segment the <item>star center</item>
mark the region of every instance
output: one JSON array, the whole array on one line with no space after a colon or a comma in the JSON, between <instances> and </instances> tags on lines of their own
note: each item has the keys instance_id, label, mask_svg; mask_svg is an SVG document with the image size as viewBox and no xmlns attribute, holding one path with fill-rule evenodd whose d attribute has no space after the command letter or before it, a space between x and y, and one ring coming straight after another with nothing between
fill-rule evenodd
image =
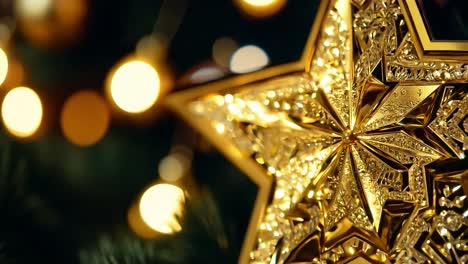
<instances>
[{"instance_id":1,"label":"star center","mask_svg":"<svg viewBox=\"0 0 468 264\"><path fill-rule=\"evenodd\" d=\"M348 129L344 131L342 135L342 139L344 144L351 144L355 142L358 138L357 134L352 130L350 129Z\"/></svg>"}]
</instances>

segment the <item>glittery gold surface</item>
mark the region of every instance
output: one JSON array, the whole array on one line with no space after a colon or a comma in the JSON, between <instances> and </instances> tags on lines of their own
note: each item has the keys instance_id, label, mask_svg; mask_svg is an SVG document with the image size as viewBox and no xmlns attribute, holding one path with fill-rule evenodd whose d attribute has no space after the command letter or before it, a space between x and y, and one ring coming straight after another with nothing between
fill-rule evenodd
<instances>
[{"instance_id":1,"label":"glittery gold surface","mask_svg":"<svg viewBox=\"0 0 468 264\"><path fill-rule=\"evenodd\" d=\"M414 47L415 39L407 29L400 2L387 0L363 1L339 0L330 4L319 24L313 54L302 72L264 80L231 89L204 91L196 96L183 97L189 109L179 110L194 123L206 125L203 132L220 146L219 140L228 141L235 151L224 151L237 163L255 161L265 172L265 177L272 183L271 199L258 199L257 210L261 210L253 220L246 239L242 261L253 263L465 263L468 259L467 203L462 187L462 175L467 169L465 157L467 147L468 117L468 70L464 61L422 60Z\"/></svg>"}]
</instances>

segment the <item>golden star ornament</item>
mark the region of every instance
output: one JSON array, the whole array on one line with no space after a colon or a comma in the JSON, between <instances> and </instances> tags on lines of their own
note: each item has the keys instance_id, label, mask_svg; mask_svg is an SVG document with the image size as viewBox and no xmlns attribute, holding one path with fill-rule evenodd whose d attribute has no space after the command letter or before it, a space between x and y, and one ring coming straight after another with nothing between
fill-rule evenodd
<instances>
[{"instance_id":1,"label":"golden star ornament","mask_svg":"<svg viewBox=\"0 0 468 264\"><path fill-rule=\"evenodd\" d=\"M466 42L446 42L442 45L428 37L427 28L422 20L421 1L372 0L364 1L339 0L321 2L304 53L299 61L224 80L172 95L168 100L171 107L201 132L257 184L259 190L239 262L247 263L468 263L468 206L466 198L467 163L465 159L468 147L468 47Z\"/></svg>"}]
</instances>

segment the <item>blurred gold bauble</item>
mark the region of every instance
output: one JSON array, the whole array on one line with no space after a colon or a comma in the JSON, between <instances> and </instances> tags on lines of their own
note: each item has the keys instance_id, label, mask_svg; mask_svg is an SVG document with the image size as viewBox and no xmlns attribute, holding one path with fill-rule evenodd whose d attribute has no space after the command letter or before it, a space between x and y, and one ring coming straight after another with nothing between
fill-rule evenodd
<instances>
[{"instance_id":1,"label":"blurred gold bauble","mask_svg":"<svg viewBox=\"0 0 468 264\"><path fill-rule=\"evenodd\" d=\"M18 28L28 40L38 46L48 48L53 48L67 46L72 44L81 37L84 28L85 22L88 12L88 0L16 0L14 6L18 24Z\"/></svg>"},{"instance_id":2,"label":"blurred gold bauble","mask_svg":"<svg viewBox=\"0 0 468 264\"><path fill-rule=\"evenodd\" d=\"M255 18L265 18L274 15L280 11L286 4L287 0L234 0L236 5L242 13L250 17Z\"/></svg>"}]
</instances>

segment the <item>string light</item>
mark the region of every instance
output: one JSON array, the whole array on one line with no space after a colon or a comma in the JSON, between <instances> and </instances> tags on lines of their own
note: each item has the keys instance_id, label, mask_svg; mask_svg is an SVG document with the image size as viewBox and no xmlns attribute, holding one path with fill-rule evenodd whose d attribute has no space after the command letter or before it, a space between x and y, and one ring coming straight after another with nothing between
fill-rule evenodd
<instances>
[{"instance_id":1,"label":"string light","mask_svg":"<svg viewBox=\"0 0 468 264\"><path fill-rule=\"evenodd\" d=\"M61 126L65 137L71 142L80 146L87 146L92 145L99 141L106 133L109 126L110 118L110 112L104 99L100 95L93 91L89 90L84 90L74 94L68 98L64 105L61 115Z\"/></svg>"},{"instance_id":2,"label":"string light","mask_svg":"<svg viewBox=\"0 0 468 264\"><path fill-rule=\"evenodd\" d=\"M42 119L42 105L39 96L32 89L25 87L18 87L9 91L5 97L2 104L2 116L4 124L7 129L12 135L23 138L28 137L34 134L40 126Z\"/></svg>"},{"instance_id":3,"label":"string light","mask_svg":"<svg viewBox=\"0 0 468 264\"><path fill-rule=\"evenodd\" d=\"M269 58L265 51L259 47L254 45L247 45L242 47L235 51L231 58L230 64L229 69L230 67L231 72L240 74L241 73L246 73L255 71L261 69L269 64Z\"/></svg>"},{"instance_id":4,"label":"string light","mask_svg":"<svg viewBox=\"0 0 468 264\"><path fill-rule=\"evenodd\" d=\"M263 18L271 16L279 12L285 5L287 1L285 0L236 0L236 4L240 10L247 15L253 17L259 18Z\"/></svg>"},{"instance_id":5,"label":"string light","mask_svg":"<svg viewBox=\"0 0 468 264\"><path fill-rule=\"evenodd\" d=\"M160 78L158 73L154 67L148 63L141 60L133 60L120 65L112 75L109 89L112 100L122 110L129 113L141 113L151 108L159 97L160 89Z\"/></svg>"},{"instance_id":6,"label":"string light","mask_svg":"<svg viewBox=\"0 0 468 264\"><path fill-rule=\"evenodd\" d=\"M139 206L140 214L144 222L150 227L156 231L166 234L169 234L181 231L182 228L178 220L178 217L182 216L185 199L184 193L182 189L174 185L168 184L156 184L145 191L140 200Z\"/></svg>"},{"instance_id":7,"label":"string light","mask_svg":"<svg viewBox=\"0 0 468 264\"><path fill-rule=\"evenodd\" d=\"M8 58L6 54L3 49L0 48L0 86L5 80L7 75L8 69Z\"/></svg>"}]
</instances>

